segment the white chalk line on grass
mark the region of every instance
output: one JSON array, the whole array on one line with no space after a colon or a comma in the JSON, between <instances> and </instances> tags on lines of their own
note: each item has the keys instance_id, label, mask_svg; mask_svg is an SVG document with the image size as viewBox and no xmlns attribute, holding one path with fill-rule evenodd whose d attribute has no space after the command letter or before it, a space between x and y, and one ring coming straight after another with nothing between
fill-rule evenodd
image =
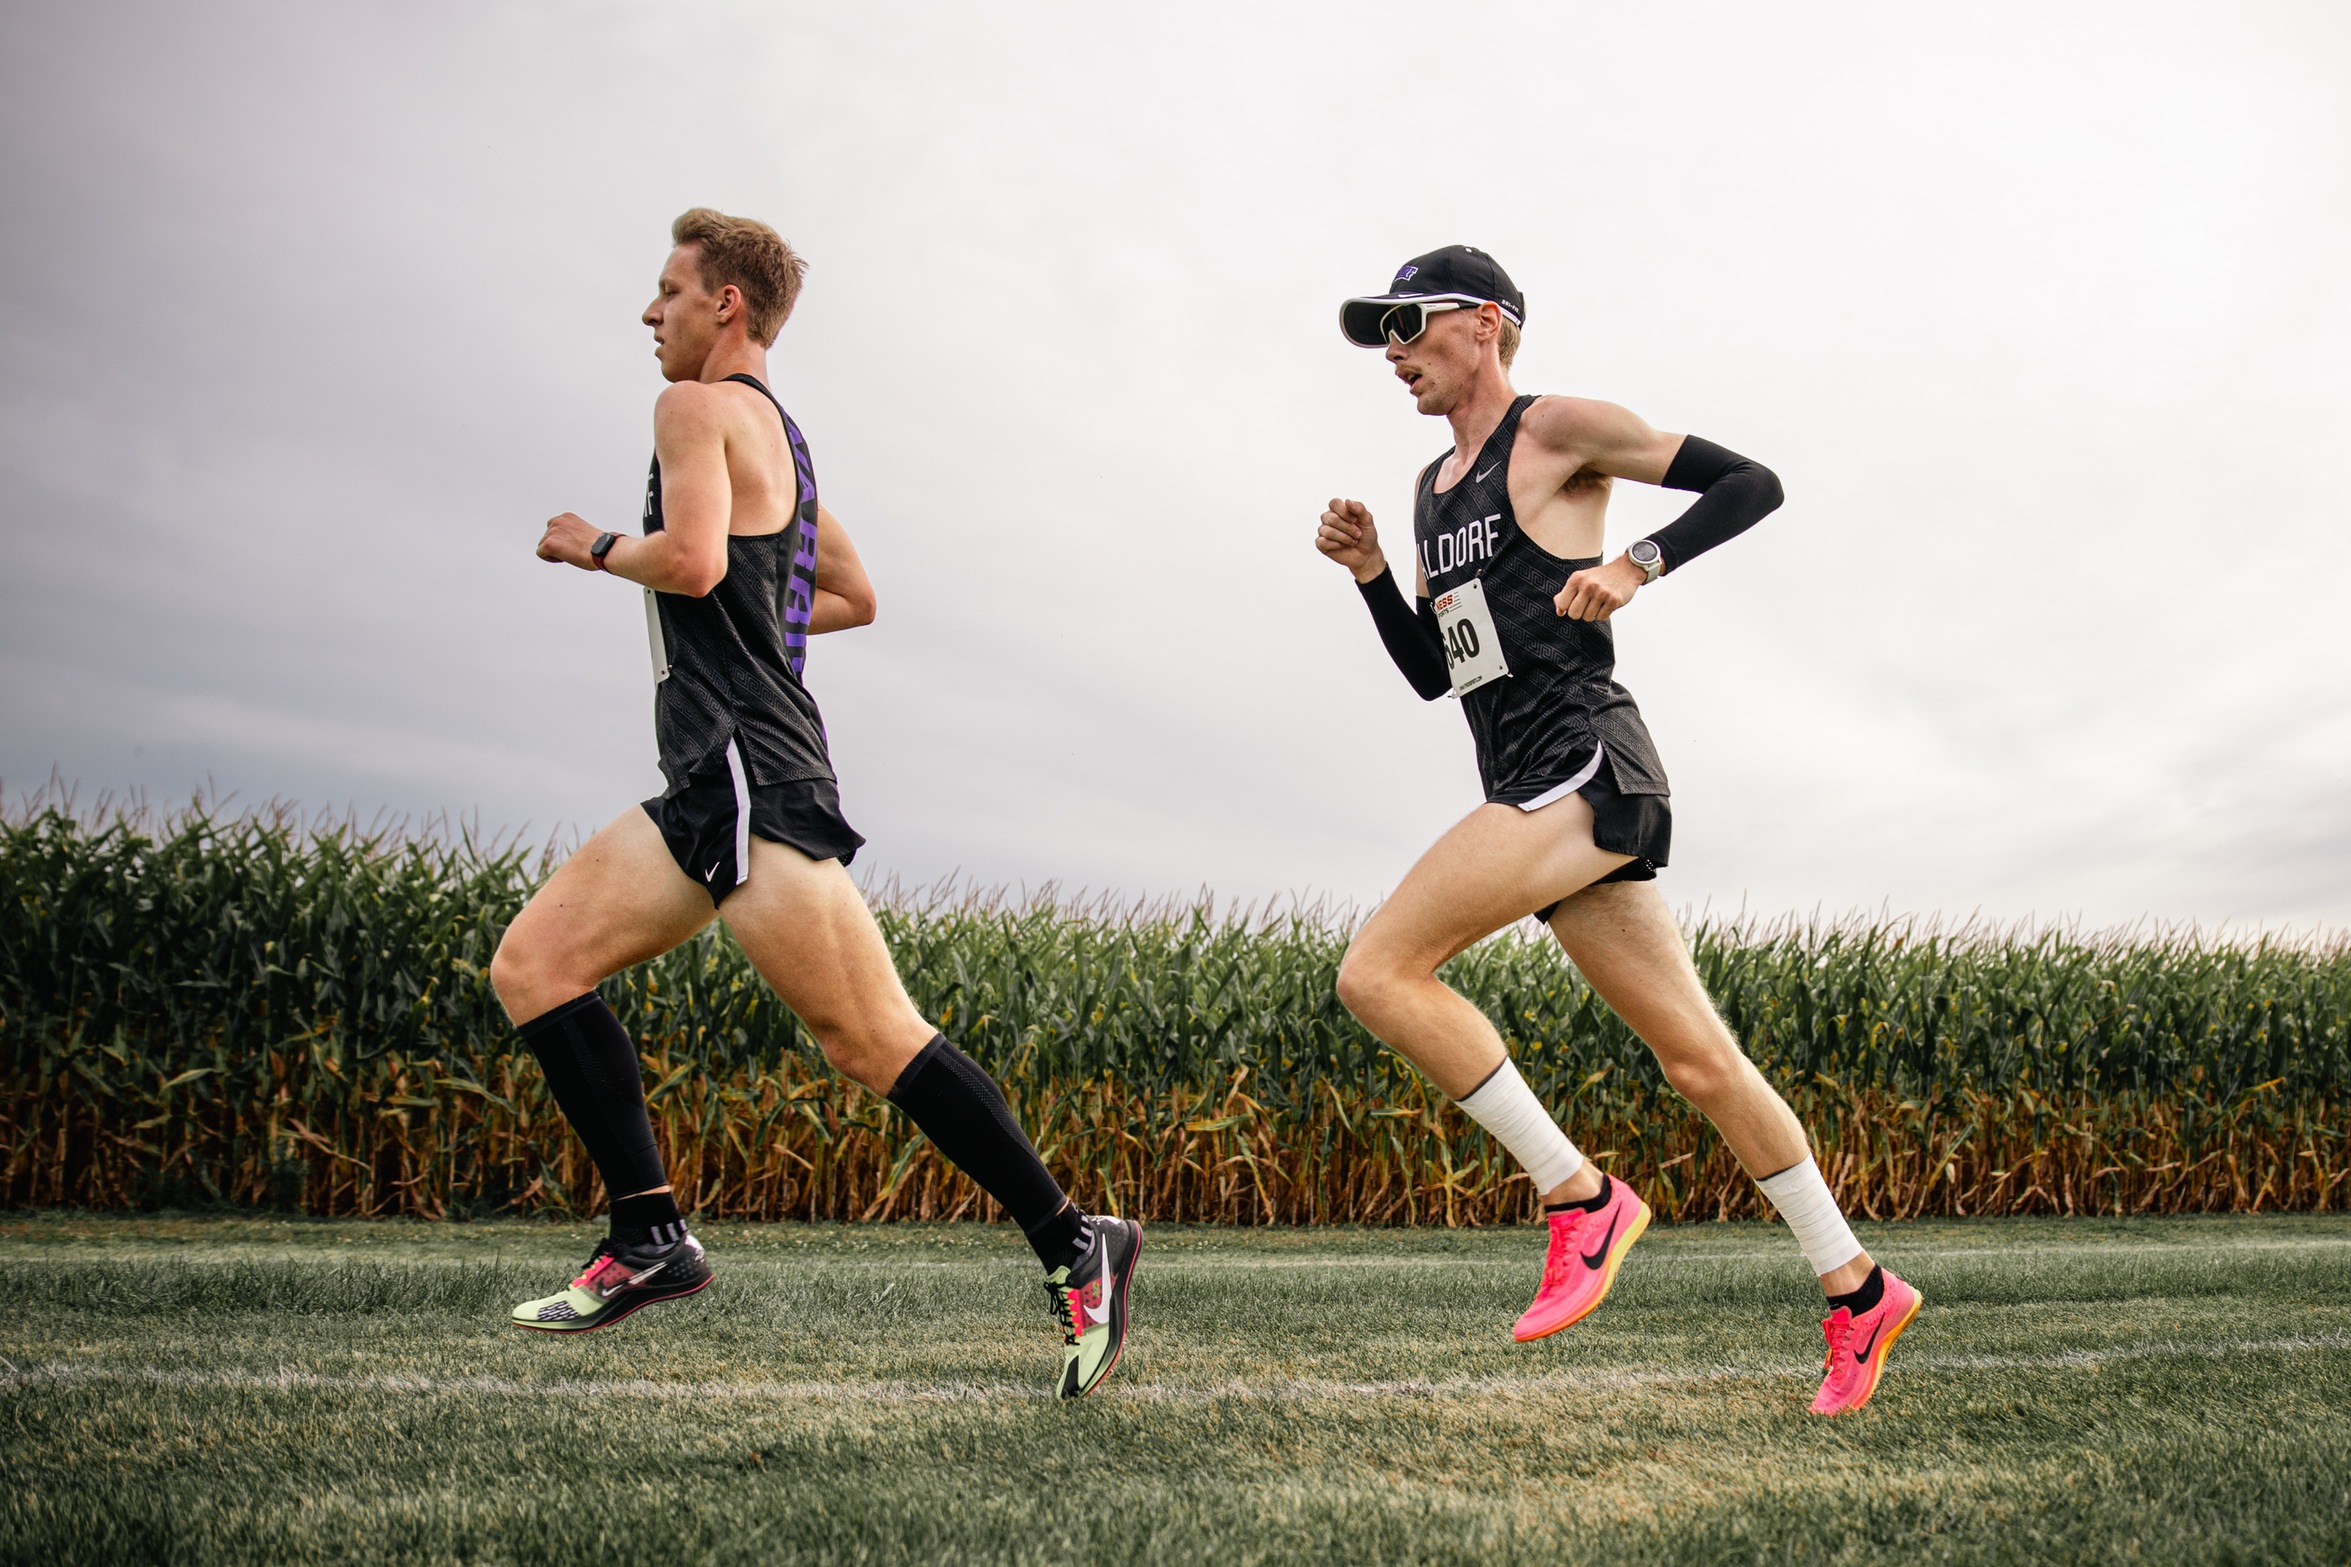
<instances>
[{"instance_id":1,"label":"white chalk line on grass","mask_svg":"<svg viewBox=\"0 0 2351 1567\"><path fill-rule=\"evenodd\" d=\"M2150 1254L2226 1255L2351 1249L2351 1235L2287 1240L2196 1243L2118 1241L1940 1247L1896 1238L1886 1254L1914 1262L2016 1261L2040 1257L2094 1257L2109 1261ZM1529 1229L1525 1256L1312 1254L1288 1256L1192 1255L1171 1248L1154 1251L1151 1272L1352 1269L1388 1270L1488 1268L1517 1269L1530 1265L1542 1235ZM408 1269L536 1268L546 1259L526 1253L494 1253L473 1257L373 1255L323 1257L314 1252L217 1253L198 1259L163 1252L102 1254L88 1259L107 1264L175 1263L193 1270L243 1266ZM916 1258L763 1256L757 1248L731 1249L721 1240L712 1244L723 1264L746 1269L784 1269L808 1273L884 1271L898 1273L1029 1270L1027 1257ZM1640 1253L1644 1265L1735 1261L1776 1262L1789 1260L1793 1243L1783 1238L1751 1250L1679 1250L1671 1244L1644 1246ZM0 1249L0 1265L15 1260Z\"/></svg>"},{"instance_id":2,"label":"white chalk line on grass","mask_svg":"<svg viewBox=\"0 0 2351 1567\"><path fill-rule=\"evenodd\" d=\"M502 1397L583 1400L638 1399L687 1403L885 1405L1033 1403L1051 1400L1046 1388L998 1382L929 1385L898 1382L661 1381L653 1379L515 1379L489 1376L339 1375L282 1367L269 1371L80 1365L55 1361L22 1368L0 1359L0 1390L109 1385L192 1391L343 1392L438 1397ZM1301 1378L1207 1383L1133 1382L1112 1385L1117 1399L1172 1404L1400 1399L1450 1399L1620 1391L1752 1380L1811 1379L1821 1374L1817 1362L1662 1370L1595 1369L1522 1375L1371 1381ZM2128 1362L2216 1360L2233 1356L2351 1350L2351 1335L2225 1341L2211 1344L2148 1343L2027 1355L1914 1355L1891 1363L1902 1374L2091 1370Z\"/></svg>"},{"instance_id":3,"label":"white chalk line on grass","mask_svg":"<svg viewBox=\"0 0 2351 1567\"><path fill-rule=\"evenodd\" d=\"M2110 1261L2148 1253L2228 1254L2279 1251L2333 1250L2351 1248L2351 1234L2341 1238L2200 1245L2181 1243L2063 1243L1939 1248L1897 1238L1885 1248L1887 1256L1940 1263L1972 1260L2011 1261L2043 1256L2093 1256ZM1161 1251L1152 1259L1152 1271L1347 1268L1402 1269L1406 1268L1521 1267L1539 1253L1540 1233L1533 1233L1525 1257L1435 1256L1199 1257ZM1777 1244L1749 1250L1684 1251L1668 1246L1645 1246L1639 1254L1645 1266L1660 1263L1744 1261L1777 1262L1796 1256L1793 1241L1781 1236ZM859 1259L820 1263L815 1266L891 1267L885 1262ZM984 1266L989 1264L957 1262L937 1266Z\"/></svg>"}]
</instances>

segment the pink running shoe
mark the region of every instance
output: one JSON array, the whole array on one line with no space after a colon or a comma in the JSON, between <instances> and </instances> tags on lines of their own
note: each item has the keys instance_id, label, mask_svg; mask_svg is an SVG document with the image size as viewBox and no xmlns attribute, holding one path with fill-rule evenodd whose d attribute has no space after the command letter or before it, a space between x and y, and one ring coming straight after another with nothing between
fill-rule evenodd
<instances>
[{"instance_id":1,"label":"pink running shoe","mask_svg":"<svg viewBox=\"0 0 2351 1567\"><path fill-rule=\"evenodd\" d=\"M1612 1285L1624 1255L1650 1224L1651 1212L1626 1183L1611 1178L1608 1202L1596 1212L1573 1208L1549 1214L1549 1245L1542 1282L1536 1298L1514 1326L1514 1338L1522 1343L1548 1336L1576 1323L1597 1308Z\"/></svg>"},{"instance_id":2,"label":"pink running shoe","mask_svg":"<svg viewBox=\"0 0 2351 1567\"><path fill-rule=\"evenodd\" d=\"M1822 1325L1827 1344L1826 1377L1810 1408L1813 1413L1832 1416L1859 1410L1869 1401L1879 1381L1888 1351L1919 1312L1923 1299L1915 1289L1889 1271L1883 1271L1883 1295L1878 1305L1857 1317L1841 1306Z\"/></svg>"}]
</instances>

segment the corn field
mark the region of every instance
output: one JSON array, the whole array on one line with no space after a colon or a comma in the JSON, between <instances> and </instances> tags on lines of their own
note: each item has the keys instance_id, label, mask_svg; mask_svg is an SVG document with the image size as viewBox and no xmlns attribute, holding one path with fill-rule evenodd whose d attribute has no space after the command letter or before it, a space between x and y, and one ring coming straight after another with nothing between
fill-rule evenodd
<instances>
[{"instance_id":1,"label":"corn field","mask_svg":"<svg viewBox=\"0 0 2351 1567\"><path fill-rule=\"evenodd\" d=\"M0 815L0 1203L114 1208L235 1203L322 1214L593 1213L603 1194L486 982L497 937L547 864L519 847L263 813L81 811L39 798ZM1821 1164L1849 1208L1868 1215L2335 1210L2351 1196L2351 944L1962 928L1895 920L1869 924L1709 925L1691 932L1699 969L1730 1026L1811 1129ZM1333 994L1349 921L1327 911L1006 900L937 890L880 895L877 911L916 1003L998 1076L1049 1163L1083 1204L1148 1217L1250 1223L1486 1224L1531 1217L1534 1198L1504 1152L1353 1022ZM992 1206L885 1103L833 1078L796 1022L716 929L606 987L640 1045L655 1124L683 1202L706 1218L994 1218ZM1636 1181L1663 1218L1756 1217L1760 1197L1706 1123L1664 1085L1648 1053L1531 925L1477 946L1445 971L1500 1026L1525 1076L1602 1166Z\"/></svg>"}]
</instances>

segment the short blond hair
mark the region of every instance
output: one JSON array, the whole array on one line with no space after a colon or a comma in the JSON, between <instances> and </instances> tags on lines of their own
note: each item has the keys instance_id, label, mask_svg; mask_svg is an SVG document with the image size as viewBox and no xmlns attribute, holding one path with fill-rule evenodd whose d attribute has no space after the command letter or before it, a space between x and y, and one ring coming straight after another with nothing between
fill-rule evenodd
<instances>
[{"instance_id":1,"label":"short blond hair","mask_svg":"<svg viewBox=\"0 0 2351 1567\"><path fill-rule=\"evenodd\" d=\"M794 308L807 264L772 227L753 219L732 216L701 206L680 215L672 225L673 245L696 245L698 268L704 288L714 291L731 284L741 292L747 308L747 334L764 346L772 344Z\"/></svg>"},{"instance_id":2,"label":"short blond hair","mask_svg":"<svg viewBox=\"0 0 2351 1567\"><path fill-rule=\"evenodd\" d=\"M1511 365L1519 348L1521 337L1521 328L1506 315L1502 318L1497 344L1500 364L1506 369Z\"/></svg>"}]
</instances>

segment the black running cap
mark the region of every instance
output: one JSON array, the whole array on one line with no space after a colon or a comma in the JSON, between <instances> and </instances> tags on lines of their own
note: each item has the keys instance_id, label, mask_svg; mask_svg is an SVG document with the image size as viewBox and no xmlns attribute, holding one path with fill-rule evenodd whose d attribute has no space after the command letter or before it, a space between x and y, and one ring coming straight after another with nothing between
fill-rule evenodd
<instances>
[{"instance_id":1,"label":"black running cap","mask_svg":"<svg viewBox=\"0 0 2351 1567\"><path fill-rule=\"evenodd\" d=\"M1363 347L1383 347L1386 340L1379 323L1396 304L1435 298L1452 298L1495 303L1513 324L1523 326L1524 298L1497 261L1487 253L1467 245L1450 245L1412 259L1399 268L1386 294L1346 299L1341 308L1341 329L1349 341Z\"/></svg>"}]
</instances>

